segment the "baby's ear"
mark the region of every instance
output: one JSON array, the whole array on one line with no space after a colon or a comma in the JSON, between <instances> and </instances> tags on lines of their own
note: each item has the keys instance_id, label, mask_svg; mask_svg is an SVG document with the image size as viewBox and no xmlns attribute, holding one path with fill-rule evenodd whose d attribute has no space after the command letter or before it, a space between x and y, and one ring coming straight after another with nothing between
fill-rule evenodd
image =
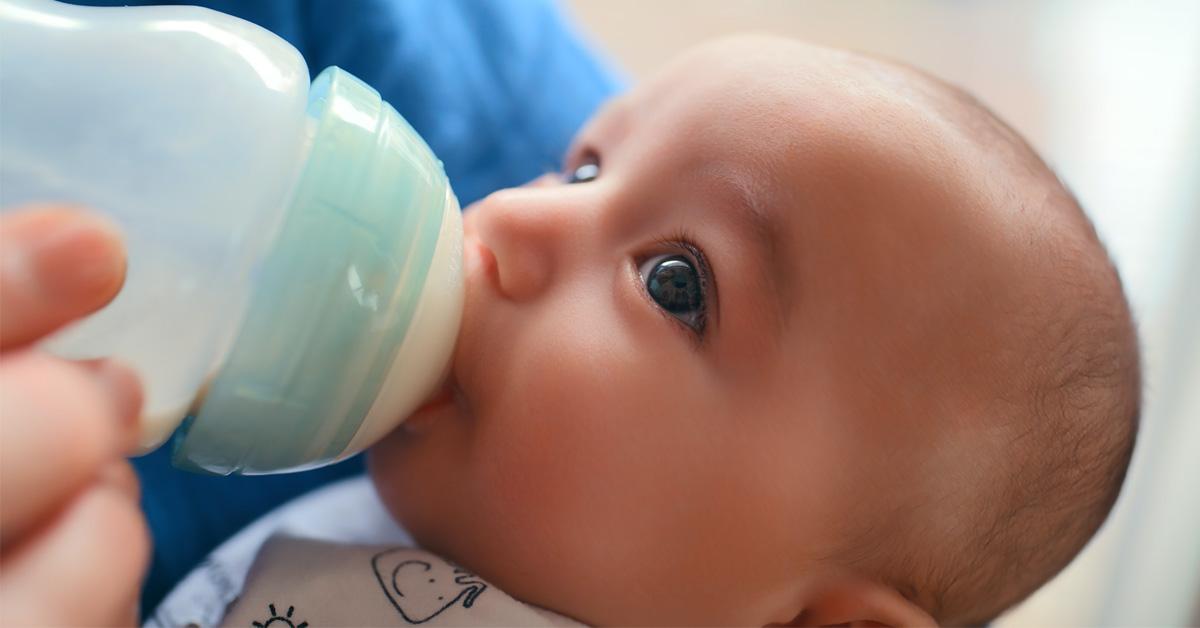
<instances>
[{"instance_id":1,"label":"baby's ear","mask_svg":"<svg viewBox=\"0 0 1200 628\"><path fill-rule=\"evenodd\" d=\"M854 578L841 580L819 590L816 594L805 600L803 607L793 619L785 624L770 624L792 626L873 626L937 626L936 621L918 605L902 595L893 588L875 581Z\"/></svg>"}]
</instances>

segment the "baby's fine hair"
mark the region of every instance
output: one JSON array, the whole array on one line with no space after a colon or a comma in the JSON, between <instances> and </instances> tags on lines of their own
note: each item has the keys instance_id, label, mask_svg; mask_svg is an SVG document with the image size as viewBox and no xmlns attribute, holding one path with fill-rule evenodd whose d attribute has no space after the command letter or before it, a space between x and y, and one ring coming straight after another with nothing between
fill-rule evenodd
<instances>
[{"instance_id":1,"label":"baby's fine hair","mask_svg":"<svg viewBox=\"0 0 1200 628\"><path fill-rule=\"evenodd\" d=\"M989 460L1000 479L988 481L970 495L952 497L967 515L953 536L934 539L918 523L902 534L906 543L891 539L886 548L866 541L847 561L874 572L930 612L941 624L982 625L1031 594L1066 566L1095 534L1115 504L1131 460L1140 419L1141 377L1138 341L1132 316L1117 270L1078 201L1047 165L1017 133L965 91L909 67L867 59L905 78L935 110L995 161L999 176L1009 176L1021 190L1012 200L1028 205L1023 210L1044 213L1047 229L1054 229L1049 267L1044 269L1061 293L1043 303L1029 303L1013 323L1019 329L1020 357L999 378L1002 398L995 403L996 422L1015 427L1003 431L1002 460Z\"/></svg>"}]
</instances>

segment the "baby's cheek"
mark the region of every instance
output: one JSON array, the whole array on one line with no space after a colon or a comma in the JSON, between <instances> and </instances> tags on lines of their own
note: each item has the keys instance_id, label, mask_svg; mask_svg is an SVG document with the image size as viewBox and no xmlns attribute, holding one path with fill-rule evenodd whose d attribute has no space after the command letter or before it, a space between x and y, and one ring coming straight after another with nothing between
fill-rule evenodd
<instances>
[{"instance_id":1,"label":"baby's cheek","mask_svg":"<svg viewBox=\"0 0 1200 628\"><path fill-rule=\"evenodd\" d=\"M568 571L576 581L569 590L579 590L578 574L596 574L598 581L612 576L613 559L631 539L629 510L636 507L637 466L647 455L635 424L646 417L638 406L638 356L625 354L615 343L594 343L578 338L574 342L546 343L525 357L507 372L508 386L499 407L508 415L481 422L478 479L487 483L491 514L508 536L512 560L522 562L535 581ZM567 595L566 583L541 582L552 589L563 587L560 595Z\"/></svg>"},{"instance_id":2,"label":"baby's cheek","mask_svg":"<svg viewBox=\"0 0 1200 628\"><path fill-rule=\"evenodd\" d=\"M704 414L715 405L687 384L699 380L690 368L646 347L634 351L614 342L600 345L568 344L523 366L520 384L528 395L527 431L502 454L509 469L521 469L503 489L509 504L523 503L522 525L541 546L534 559L546 562L539 569L567 569L577 584L562 595L589 590L593 600L571 600L576 604L594 604L600 590L614 603L642 606L653 602L629 598L654 595L671 577L659 583L637 581L657 572L657 565L678 565L690 552L690 546L663 548L663 540L678 535L697 514L707 510L715 468L713 447L725 440L710 428L730 423Z\"/></svg>"},{"instance_id":3,"label":"baby's cheek","mask_svg":"<svg viewBox=\"0 0 1200 628\"><path fill-rule=\"evenodd\" d=\"M605 459L626 415L619 392L623 384L621 374L608 367L598 348L560 344L554 347L545 347L527 356L507 374L509 383L500 407L508 416L493 422L483 421L484 438L496 446L487 447L486 455L495 460L499 489L511 493L514 498L543 501L546 507L559 507L585 497L574 494L607 466Z\"/></svg>"}]
</instances>

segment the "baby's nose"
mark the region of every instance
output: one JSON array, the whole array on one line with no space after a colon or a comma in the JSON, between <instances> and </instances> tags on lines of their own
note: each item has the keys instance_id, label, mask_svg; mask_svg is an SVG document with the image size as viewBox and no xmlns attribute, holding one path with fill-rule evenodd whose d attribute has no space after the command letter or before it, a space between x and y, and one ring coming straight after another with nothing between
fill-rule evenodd
<instances>
[{"instance_id":1,"label":"baby's nose","mask_svg":"<svg viewBox=\"0 0 1200 628\"><path fill-rule=\"evenodd\" d=\"M566 211L554 207L552 199L535 189L517 188L496 192L484 200L473 210L479 213L472 217L479 238L494 254L500 291L512 300L526 300L535 298L550 286L570 240L574 222Z\"/></svg>"}]
</instances>

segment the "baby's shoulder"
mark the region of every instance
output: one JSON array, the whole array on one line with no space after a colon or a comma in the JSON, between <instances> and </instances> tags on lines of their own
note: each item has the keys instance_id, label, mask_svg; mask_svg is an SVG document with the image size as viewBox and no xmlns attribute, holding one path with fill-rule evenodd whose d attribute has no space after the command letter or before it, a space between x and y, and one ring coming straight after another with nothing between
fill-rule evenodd
<instances>
[{"instance_id":1,"label":"baby's shoulder","mask_svg":"<svg viewBox=\"0 0 1200 628\"><path fill-rule=\"evenodd\" d=\"M147 628L176 628L187 626L239 625L278 628L314 628L331 625L522 625L579 625L565 617L519 602L455 564L414 546L413 538L393 521L367 478L361 476L332 484L275 509L222 544L173 589L146 622Z\"/></svg>"},{"instance_id":2,"label":"baby's shoulder","mask_svg":"<svg viewBox=\"0 0 1200 628\"><path fill-rule=\"evenodd\" d=\"M560 615L517 601L465 569L428 551L402 546L350 544L276 535L263 544L249 571L242 593L229 608L221 624L251 626L290 625L296 628L335 625L411 625L498 626L507 625L538 626L573 626L578 624Z\"/></svg>"}]
</instances>

